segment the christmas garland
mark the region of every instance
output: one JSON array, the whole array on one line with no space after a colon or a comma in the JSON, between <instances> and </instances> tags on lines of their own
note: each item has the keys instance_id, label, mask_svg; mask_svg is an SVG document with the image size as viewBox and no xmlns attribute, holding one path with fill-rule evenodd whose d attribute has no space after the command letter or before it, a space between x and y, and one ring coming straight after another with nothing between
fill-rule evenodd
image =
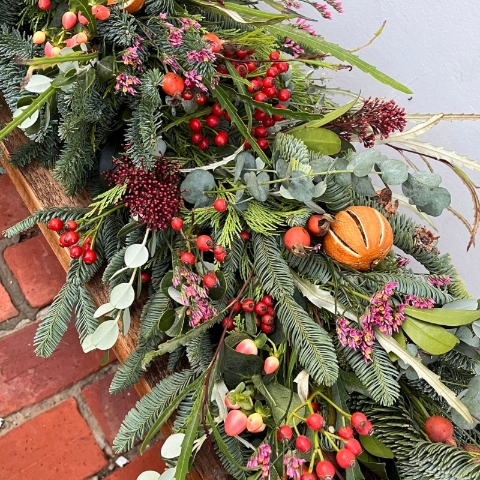
<instances>
[{"instance_id":1,"label":"christmas garland","mask_svg":"<svg viewBox=\"0 0 480 480\"><path fill-rule=\"evenodd\" d=\"M88 209L49 206L4 232L10 237L40 222L59 234L60 246L68 248L72 259L65 283L34 337L37 355L50 356L66 331L73 310L83 351L108 350L130 329L130 307L137 298L143 302L137 347L116 373L110 389L114 394L135 384L158 356L167 356L167 375L128 413L113 444L117 454L131 448L140 439L144 448L171 417L174 432L161 448L169 467L160 479L185 480L196 452L208 438L228 473L238 480L277 479L472 479L480 476L480 419L478 369L479 306L466 291L448 255L439 255L435 234L396 209L407 206L426 223L450 206L451 198L438 173L418 170L406 156L415 153L449 166L464 181L474 200L475 222L468 226L473 243L480 213L475 187L461 168L479 169L474 160L415 139L443 119L454 120L462 115L409 115L393 101L361 97L314 79L313 73L356 67L405 94L410 90L352 53L318 36L298 10L298 2L268 0L269 13L255 3L158 0L98 1L0 0L0 90L14 117L0 132L3 141L19 126L30 141L10 154L10 162L20 167L34 159L50 170L70 196L85 187L95 199ZM97 307L84 284L100 273L109 290L109 302ZM324 19L341 10L340 1L309 2ZM374 147L379 144L392 146L405 160L390 159ZM429 271L420 275L407 265L413 257ZM401 186L403 195L392 193L391 186ZM406 255L394 254L393 244Z\"/></svg>"}]
</instances>

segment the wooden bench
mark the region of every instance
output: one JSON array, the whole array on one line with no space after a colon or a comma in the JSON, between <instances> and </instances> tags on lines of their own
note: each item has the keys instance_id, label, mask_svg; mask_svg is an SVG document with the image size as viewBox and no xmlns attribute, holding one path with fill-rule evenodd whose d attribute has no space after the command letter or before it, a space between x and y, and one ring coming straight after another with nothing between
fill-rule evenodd
<instances>
[{"instance_id":1,"label":"wooden bench","mask_svg":"<svg viewBox=\"0 0 480 480\"><path fill-rule=\"evenodd\" d=\"M51 172L34 162L20 169L13 168L8 161L9 155L8 150L13 151L28 140L18 128L9 138L3 155L0 159L0 163L11 179L14 185L30 212L34 212L46 206L67 206L86 207L91 203L91 199L86 192L81 192L71 198L66 196L61 186L52 176ZM206 442L203 448L196 457L195 467L188 476L189 480L222 480L230 478L226 473L214 452L213 447ZM140 306L132 307L131 329L126 337L121 334L112 350L120 362L124 362L136 346L139 328ZM140 397L146 395L158 381L166 376L166 359L159 358L148 370L145 376L134 386ZM39 227L64 269L68 269L70 261L68 250L60 247L57 234L41 223ZM108 290L101 280L101 275L97 275L86 285L98 305L108 302ZM11 118L10 111L4 101L0 98L0 124L5 125ZM166 437L172 433L172 427L170 422L162 428L161 433Z\"/></svg>"}]
</instances>

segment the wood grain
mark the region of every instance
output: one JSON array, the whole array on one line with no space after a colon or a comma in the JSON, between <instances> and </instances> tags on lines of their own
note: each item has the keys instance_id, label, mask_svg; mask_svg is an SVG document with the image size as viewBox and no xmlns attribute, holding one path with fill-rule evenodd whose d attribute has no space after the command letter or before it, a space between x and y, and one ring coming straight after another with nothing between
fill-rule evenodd
<instances>
[{"instance_id":1,"label":"wood grain","mask_svg":"<svg viewBox=\"0 0 480 480\"><path fill-rule=\"evenodd\" d=\"M31 213L35 212L43 207L67 206L86 207L91 203L91 199L86 192L81 192L73 197L67 197L62 187L53 177L51 172L41 166L35 161L20 169L14 168L9 162L9 154L28 140L18 128L8 139L3 146L3 154L0 158L0 163L9 176L22 199ZM231 478L226 473L215 454L211 445L207 441L195 460L194 467L188 476L188 480L205 480L209 479L224 480ZM132 306L131 317L131 328L127 336L120 335L115 345L112 349L119 361L123 362L136 347L140 321L141 305L137 302ZM140 397L150 392L153 387L166 375L166 358L160 358L148 370L144 377L134 386ZM57 233L50 230L41 224L40 229L65 270L69 268L70 258L67 250L59 246ZM108 289L103 283L99 273L86 286L98 305L108 302ZM5 124L10 120L11 114L4 100L0 96L0 124ZM161 433L165 438L172 433L172 426L169 422L161 429Z\"/></svg>"}]
</instances>

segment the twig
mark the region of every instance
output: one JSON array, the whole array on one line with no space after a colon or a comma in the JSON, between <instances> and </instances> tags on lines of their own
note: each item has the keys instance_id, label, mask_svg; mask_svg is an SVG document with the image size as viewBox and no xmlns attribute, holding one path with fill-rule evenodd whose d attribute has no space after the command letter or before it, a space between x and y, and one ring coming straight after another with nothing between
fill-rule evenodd
<instances>
[{"instance_id":1,"label":"twig","mask_svg":"<svg viewBox=\"0 0 480 480\"><path fill-rule=\"evenodd\" d=\"M373 43L374 40L382 33L385 26L386 25L386 21L384 21L381 26L375 33L372 39L364 45L351 50L349 51L352 53L360 50L368 46Z\"/></svg>"}]
</instances>

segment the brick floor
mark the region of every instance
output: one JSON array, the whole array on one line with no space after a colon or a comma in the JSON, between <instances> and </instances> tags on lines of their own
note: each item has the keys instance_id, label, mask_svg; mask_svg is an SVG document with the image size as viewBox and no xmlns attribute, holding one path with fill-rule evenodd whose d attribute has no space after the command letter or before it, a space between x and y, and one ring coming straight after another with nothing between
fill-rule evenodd
<instances>
[{"instance_id":1,"label":"brick floor","mask_svg":"<svg viewBox=\"0 0 480 480\"><path fill-rule=\"evenodd\" d=\"M127 390L116 395L109 394L109 386L113 377L112 374L89 386L82 390L82 396L86 401L100 425L110 445L112 445L113 440L116 435L123 420L130 409L133 408L138 400L138 395L133 388Z\"/></svg>"},{"instance_id":2,"label":"brick floor","mask_svg":"<svg viewBox=\"0 0 480 480\"><path fill-rule=\"evenodd\" d=\"M30 214L14 187L10 179L7 175L0 175L0 238L2 238L2 232L7 228L12 226L22 220Z\"/></svg>"},{"instance_id":3,"label":"brick floor","mask_svg":"<svg viewBox=\"0 0 480 480\"><path fill-rule=\"evenodd\" d=\"M17 280L25 297L30 305L35 308L40 308L49 304L64 284L66 274L55 256L43 236L39 235L23 242L9 247L5 250L4 255L5 260L9 268Z\"/></svg>"},{"instance_id":4,"label":"brick floor","mask_svg":"<svg viewBox=\"0 0 480 480\"><path fill-rule=\"evenodd\" d=\"M13 304L8 293L0 282L0 323L4 321L14 317L20 314Z\"/></svg>"},{"instance_id":5,"label":"brick floor","mask_svg":"<svg viewBox=\"0 0 480 480\"><path fill-rule=\"evenodd\" d=\"M32 405L47 398L93 373L101 368L100 362L103 352L99 351L84 354L79 343L78 335L72 321L68 330L59 346L52 356L46 359L38 357L34 354L33 339L37 325L36 323L4 337L0 338L0 416L5 416L26 406Z\"/></svg>"},{"instance_id":6,"label":"brick floor","mask_svg":"<svg viewBox=\"0 0 480 480\"><path fill-rule=\"evenodd\" d=\"M63 479L78 480L91 476L108 465L108 461L96 443L91 431L77 409L77 402L73 399L69 399L0 438L0 450L1 454L0 469L0 479L5 480L59 480Z\"/></svg>"}]
</instances>

